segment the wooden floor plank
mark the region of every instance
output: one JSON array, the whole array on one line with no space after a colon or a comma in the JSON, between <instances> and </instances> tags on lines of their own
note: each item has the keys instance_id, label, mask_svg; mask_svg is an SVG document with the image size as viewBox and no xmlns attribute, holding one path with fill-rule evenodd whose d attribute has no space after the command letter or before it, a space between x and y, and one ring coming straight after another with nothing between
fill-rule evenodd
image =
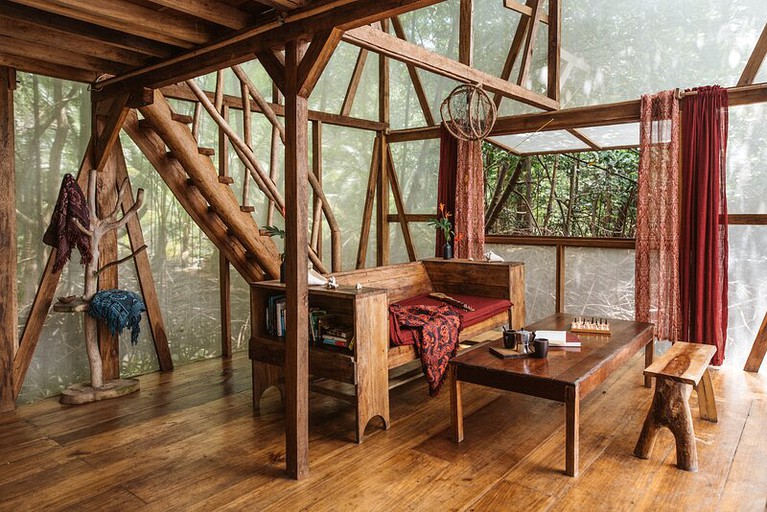
<instances>
[{"instance_id":1,"label":"wooden floor plank","mask_svg":"<svg viewBox=\"0 0 767 512\"><path fill-rule=\"evenodd\" d=\"M672 510L764 510L767 491L767 471L758 471L767 457L763 433L767 417L767 380L764 375L722 370L713 375L720 421L715 425L698 419L695 393L691 400L699 449L700 471L692 474L676 469L672 435L662 432L650 460L637 459L631 454L652 394L641 385L641 355L613 376L581 404L581 477L574 479L563 475L564 451L563 409L560 404L471 385L464 386L466 441L458 445L449 439L449 398L446 393L430 400L424 380L412 382L390 392L392 424L387 432L372 424L362 445L352 443L356 412L348 403L312 393L310 401L310 475L299 483L285 478L284 415L278 393L266 393L260 416L252 413L249 360L238 353L228 365L216 360L186 365L170 373L141 376L142 390L134 396L80 407L62 407L54 399L26 406L0 416L0 509L5 510L296 510Z\"/></svg>"}]
</instances>

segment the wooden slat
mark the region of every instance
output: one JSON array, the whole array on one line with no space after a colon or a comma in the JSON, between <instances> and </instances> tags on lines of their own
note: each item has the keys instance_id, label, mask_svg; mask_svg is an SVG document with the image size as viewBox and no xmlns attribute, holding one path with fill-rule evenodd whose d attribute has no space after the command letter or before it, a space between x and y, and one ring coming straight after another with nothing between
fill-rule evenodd
<instances>
[{"instance_id":1,"label":"wooden slat","mask_svg":"<svg viewBox=\"0 0 767 512\"><path fill-rule=\"evenodd\" d=\"M440 0L337 0L329 5L323 2L309 4L305 7L280 16L272 15L254 27L240 31L233 35L197 48L183 54L103 82L103 86L111 92L117 89L133 89L139 86L160 87L198 76L214 70L251 60L254 53L261 59L263 51L280 45L289 40L299 39L306 40L316 34L334 27L346 30L432 4ZM272 74L278 78L283 75Z\"/></svg>"},{"instance_id":2,"label":"wooden slat","mask_svg":"<svg viewBox=\"0 0 767 512\"><path fill-rule=\"evenodd\" d=\"M103 170L107 162L112 149L119 137L119 134L130 110L127 106L129 95L125 94L115 98L110 107L106 120L100 130L98 136L93 147L94 156L93 157L94 167L99 173ZM94 114L95 112L95 105L94 103ZM94 122L94 126L98 123Z\"/></svg>"},{"instance_id":3,"label":"wooden slat","mask_svg":"<svg viewBox=\"0 0 767 512\"><path fill-rule=\"evenodd\" d=\"M409 63L436 74L464 83L470 83L481 84L486 90L498 93L526 104L547 109L555 109L559 108L559 103L548 98L486 73L480 71L421 47L401 40L371 27L360 27L346 32L343 37L346 42L368 49L402 62Z\"/></svg>"},{"instance_id":4,"label":"wooden slat","mask_svg":"<svg viewBox=\"0 0 767 512\"><path fill-rule=\"evenodd\" d=\"M563 313L565 308L565 301L566 268L565 245L556 245L556 266L555 289L555 311L558 313Z\"/></svg>"},{"instance_id":5,"label":"wooden slat","mask_svg":"<svg viewBox=\"0 0 767 512\"><path fill-rule=\"evenodd\" d=\"M321 187L322 179L322 124L315 121L311 123L311 152L312 172ZM317 253L319 258L322 259L322 202L317 193L313 193L313 207L311 231L311 240L310 244L313 250ZM333 270L336 271L341 269L339 268Z\"/></svg>"},{"instance_id":6,"label":"wooden slat","mask_svg":"<svg viewBox=\"0 0 767 512\"><path fill-rule=\"evenodd\" d=\"M767 312L758 331L744 368L745 371L754 372L754 373L758 372L767 354Z\"/></svg>"},{"instance_id":7,"label":"wooden slat","mask_svg":"<svg viewBox=\"0 0 767 512\"><path fill-rule=\"evenodd\" d=\"M728 214L727 219L727 225L767 225L767 214Z\"/></svg>"},{"instance_id":8,"label":"wooden slat","mask_svg":"<svg viewBox=\"0 0 767 512\"><path fill-rule=\"evenodd\" d=\"M172 46L154 41L121 31L109 29L93 24L80 21L69 17L61 16L42 10L26 7L9 2L2 2L0 6L0 14L13 19L32 23L40 27L68 33L85 38L96 44L108 44L121 49L133 51L149 56L164 58L170 56L176 49Z\"/></svg>"},{"instance_id":9,"label":"wooden slat","mask_svg":"<svg viewBox=\"0 0 767 512\"><path fill-rule=\"evenodd\" d=\"M759 70L762 65L767 54L767 25L766 23L752 53L751 54L746 64L737 84L739 86L749 85L752 84Z\"/></svg>"},{"instance_id":10,"label":"wooden slat","mask_svg":"<svg viewBox=\"0 0 767 512\"><path fill-rule=\"evenodd\" d=\"M529 12L526 16L521 16L516 29L503 67L501 73L500 78L504 80L509 80L518 55L525 39L526 34L531 24L531 20L530 16L532 13L532 6L536 0L527 0L527 5ZM499 107L503 97L499 94L495 94L493 99L496 107Z\"/></svg>"},{"instance_id":11,"label":"wooden slat","mask_svg":"<svg viewBox=\"0 0 767 512\"><path fill-rule=\"evenodd\" d=\"M675 342L668 351L655 359L653 363L644 370L645 375L656 377L661 376L675 381L692 385L697 385L716 351L716 347L698 343Z\"/></svg>"},{"instance_id":12,"label":"wooden slat","mask_svg":"<svg viewBox=\"0 0 767 512\"><path fill-rule=\"evenodd\" d=\"M528 28L522 53L522 59L517 79L517 84L522 87L527 80L532 61L539 23L538 19L543 6L543 0L534 0Z\"/></svg>"},{"instance_id":13,"label":"wooden slat","mask_svg":"<svg viewBox=\"0 0 767 512\"><path fill-rule=\"evenodd\" d=\"M94 82L100 74L95 71L57 64L43 60L33 59L25 56L23 57L4 53L0 50L0 66L4 66L11 67L17 70L56 78L87 83Z\"/></svg>"},{"instance_id":14,"label":"wooden slat","mask_svg":"<svg viewBox=\"0 0 767 512\"><path fill-rule=\"evenodd\" d=\"M473 63L474 39L473 30L473 15L474 7L473 0L461 0L459 11L459 62L472 67Z\"/></svg>"},{"instance_id":15,"label":"wooden slat","mask_svg":"<svg viewBox=\"0 0 767 512\"><path fill-rule=\"evenodd\" d=\"M378 180L378 175L380 168L380 137L376 137L374 141L367 187L366 191L358 250L356 264L357 270L365 267L367 256L367 249L369 238L372 218L373 208Z\"/></svg>"},{"instance_id":16,"label":"wooden slat","mask_svg":"<svg viewBox=\"0 0 767 512\"><path fill-rule=\"evenodd\" d=\"M238 30L247 27L249 20L249 16L242 11L224 2L215 0L149 0L154 4L169 8L232 29Z\"/></svg>"},{"instance_id":17,"label":"wooden slat","mask_svg":"<svg viewBox=\"0 0 767 512\"><path fill-rule=\"evenodd\" d=\"M351 111L364 68L368 53L368 49L360 48L355 65L344 99L340 113L343 116L349 116Z\"/></svg>"},{"instance_id":18,"label":"wooden slat","mask_svg":"<svg viewBox=\"0 0 767 512\"><path fill-rule=\"evenodd\" d=\"M277 87L281 91L284 93L285 89L284 76L285 76L284 61L284 57L282 53L269 49L255 51L255 54L261 64L269 75L272 81Z\"/></svg>"},{"instance_id":19,"label":"wooden slat","mask_svg":"<svg viewBox=\"0 0 767 512\"><path fill-rule=\"evenodd\" d=\"M631 249L635 248L635 239L611 238L592 238L570 237L536 236L526 236L486 235L485 240L486 244L530 245L553 246L563 245L561 246L625 249Z\"/></svg>"},{"instance_id":20,"label":"wooden slat","mask_svg":"<svg viewBox=\"0 0 767 512\"><path fill-rule=\"evenodd\" d=\"M378 181L376 193L376 262L378 266L388 265L389 261L390 246L389 225L385 218L389 213L389 180L387 176L389 171L388 157L389 159L388 144L385 132L379 134L381 149L379 157L380 168L378 174ZM388 59L385 55L379 55L378 91L379 109L379 121L389 125L390 107L390 69ZM382 21L382 36L388 28L388 21Z\"/></svg>"},{"instance_id":21,"label":"wooden slat","mask_svg":"<svg viewBox=\"0 0 767 512\"><path fill-rule=\"evenodd\" d=\"M258 106L261 112L265 115L272 125L278 132L281 139L284 143L285 134L284 133L284 127L277 117L272 107L261 94L255 85L240 66L233 66L232 70L240 81L241 81L246 85L251 96ZM241 107L245 108L245 100L244 97Z\"/></svg>"},{"instance_id":22,"label":"wooden slat","mask_svg":"<svg viewBox=\"0 0 767 512\"><path fill-rule=\"evenodd\" d=\"M523 4L515 0L504 0L504 6L507 8L522 14L527 17L531 16L533 11L532 7L528 4ZM546 14L542 14L539 20L545 24L550 24L550 17Z\"/></svg>"},{"instance_id":23,"label":"wooden slat","mask_svg":"<svg viewBox=\"0 0 767 512\"><path fill-rule=\"evenodd\" d=\"M308 100L298 95L300 89L299 66L303 50L302 45L292 42L286 45L285 58L286 143L285 148L285 193L289 206L285 211L286 297L286 359L285 363L286 391L286 462L288 475L296 480L308 476L309 466L308 437L309 412L308 407L308 303L307 274L308 263L307 244L308 190L308 143L307 139L308 109Z\"/></svg>"},{"instance_id":24,"label":"wooden slat","mask_svg":"<svg viewBox=\"0 0 767 512\"><path fill-rule=\"evenodd\" d=\"M430 126L435 125L435 121L431 109L431 107L417 69L413 64L406 63L407 69L424 117L426 124ZM398 17L392 17L392 23L396 36L403 40L407 40L404 29Z\"/></svg>"},{"instance_id":25,"label":"wooden slat","mask_svg":"<svg viewBox=\"0 0 767 512\"><path fill-rule=\"evenodd\" d=\"M398 217L408 255L410 261L416 261L417 257L414 246L407 218L405 214L405 206L396 171L394 167L390 146L387 144L386 148L387 152L388 171L392 194L394 198ZM388 223L388 214L386 220Z\"/></svg>"},{"instance_id":26,"label":"wooden slat","mask_svg":"<svg viewBox=\"0 0 767 512\"><path fill-rule=\"evenodd\" d=\"M12 0L16 3L111 29L131 33L149 39L187 48L207 42L214 36L213 32L198 22L187 17L166 12L159 16L157 11L135 4L118 0L100 0L96 2L84 2L80 0Z\"/></svg>"},{"instance_id":27,"label":"wooden slat","mask_svg":"<svg viewBox=\"0 0 767 512\"><path fill-rule=\"evenodd\" d=\"M14 107L13 91L16 87L16 75L13 69L0 66L0 188L3 192L0 196L0 236L0 413L14 409L15 405L13 361L18 347L18 314L16 224L15 152Z\"/></svg>"},{"instance_id":28,"label":"wooden slat","mask_svg":"<svg viewBox=\"0 0 767 512\"><path fill-rule=\"evenodd\" d=\"M165 372L173 369L173 363L169 347L168 340L154 278L147 251L141 251L133 257L139 286L146 307L147 317L160 369ZM126 225L131 252L135 252L138 248L145 245L145 241L139 216L132 216ZM129 176L120 141L118 140L115 145L115 151L117 155L116 176L116 183L121 185ZM127 182L125 195L123 196L121 206L123 213L129 211L134 203L134 196L130 182Z\"/></svg>"},{"instance_id":29,"label":"wooden slat","mask_svg":"<svg viewBox=\"0 0 767 512\"><path fill-rule=\"evenodd\" d=\"M549 15L551 20L548 31L548 53L547 57L548 63L547 90L547 95L553 99L559 101L560 97L560 85L561 41L562 23L561 19L562 5L560 0L549 0Z\"/></svg>"},{"instance_id":30,"label":"wooden slat","mask_svg":"<svg viewBox=\"0 0 767 512\"><path fill-rule=\"evenodd\" d=\"M429 222L436 219L438 217L434 214L405 214L404 216L407 222ZM391 223L396 222L400 222L401 215L397 214L389 214L387 217L387 221Z\"/></svg>"},{"instance_id":31,"label":"wooden slat","mask_svg":"<svg viewBox=\"0 0 767 512\"><path fill-rule=\"evenodd\" d=\"M5 15L0 8L0 34L23 41L45 45L63 51L95 57L103 60L130 66L138 66L146 64L147 56L138 52L124 49L113 45L96 41L84 36L46 27L42 27L34 23Z\"/></svg>"},{"instance_id":32,"label":"wooden slat","mask_svg":"<svg viewBox=\"0 0 767 512\"><path fill-rule=\"evenodd\" d=\"M222 358L232 358L231 297L231 285L230 264L224 253L219 250L219 293ZM228 167L229 163L229 145L228 140L223 130L219 127L218 134L218 161L219 183L233 184L234 180L229 175ZM224 120L229 122L229 107L219 103L218 107Z\"/></svg>"}]
</instances>

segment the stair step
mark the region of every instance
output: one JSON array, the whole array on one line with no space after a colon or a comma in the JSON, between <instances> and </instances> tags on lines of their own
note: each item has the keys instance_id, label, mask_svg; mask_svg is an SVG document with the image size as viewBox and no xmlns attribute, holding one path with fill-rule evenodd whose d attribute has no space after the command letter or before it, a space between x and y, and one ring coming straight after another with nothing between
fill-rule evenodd
<instances>
[{"instance_id":1,"label":"stair step","mask_svg":"<svg viewBox=\"0 0 767 512\"><path fill-rule=\"evenodd\" d=\"M188 115L179 114L172 111L171 116L172 120L184 124L192 124L193 122L193 117Z\"/></svg>"},{"instance_id":2,"label":"stair step","mask_svg":"<svg viewBox=\"0 0 767 512\"><path fill-rule=\"evenodd\" d=\"M240 207L241 212L248 213L252 213L255 211L255 207L252 206L242 205Z\"/></svg>"},{"instance_id":3,"label":"stair step","mask_svg":"<svg viewBox=\"0 0 767 512\"><path fill-rule=\"evenodd\" d=\"M234 183L234 179L230 176L219 176L218 179L219 183L224 184L230 185Z\"/></svg>"},{"instance_id":4,"label":"stair step","mask_svg":"<svg viewBox=\"0 0 767 512\"><path fill-rule=\"evenodd\" d=\"M215 150L214 148L202 147L198 147L198 153L207 156L211 156L215 155Z\"/></svg>"}]
</instances>

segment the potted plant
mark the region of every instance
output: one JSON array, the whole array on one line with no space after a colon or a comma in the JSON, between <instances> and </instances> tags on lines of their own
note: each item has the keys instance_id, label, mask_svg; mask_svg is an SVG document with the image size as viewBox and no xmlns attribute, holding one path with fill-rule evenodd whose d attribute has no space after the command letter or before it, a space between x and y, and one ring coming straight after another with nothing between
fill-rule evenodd
<instances>
[{"instance_id":1,"label":"potted plant","mask_svg":"<svg viewBox=\"0 0 767 512\"><path fill-rule=\"evenodd\" d=\"M449 211L446 211L444 203L439 203L439 213L436 219L431 220L429 223L432 227L442 230L445 240L445 244L443 248L443 259L453 259L453 248L451 241L455 235L455 242L461 240L461 235L454 232L452 223L450 219L452 215Z\"/></svg>"},{"instance_id":2,"label":"potted plant","mask_svg":"<svg viewBox=\"0 0 767 512\"><path fill-rule=\"evenodd\" d=\"M285 237L285 230L273 225L267 225L261 230L263 235L271 237L277 236L284 241ZM280 269L280 282L283 283L285 282L285 275L286 271L285 264L285 254L283 251L280 255L281 262Z\"/></svg>"}]
</instances>

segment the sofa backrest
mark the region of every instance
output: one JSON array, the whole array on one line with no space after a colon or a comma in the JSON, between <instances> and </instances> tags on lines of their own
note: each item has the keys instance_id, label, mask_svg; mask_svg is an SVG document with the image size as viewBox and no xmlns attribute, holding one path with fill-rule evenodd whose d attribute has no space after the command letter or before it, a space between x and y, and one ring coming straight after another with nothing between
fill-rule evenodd
<instances>
[{"instance_id":1,"label":"sofa backrest","mask_svg":"<svg viewBox=\"0 0 767 512\"><path fill-rule=\"evenodd\" d=\"M422 262L407 263L366 269L362 269L332 274L340 285L348 285L353 286L358 283L368 287L386 289L388 293L388 302L392 303L403 299L433 292L434 290L428 274Z\"/></svg>"}]
</instances>

